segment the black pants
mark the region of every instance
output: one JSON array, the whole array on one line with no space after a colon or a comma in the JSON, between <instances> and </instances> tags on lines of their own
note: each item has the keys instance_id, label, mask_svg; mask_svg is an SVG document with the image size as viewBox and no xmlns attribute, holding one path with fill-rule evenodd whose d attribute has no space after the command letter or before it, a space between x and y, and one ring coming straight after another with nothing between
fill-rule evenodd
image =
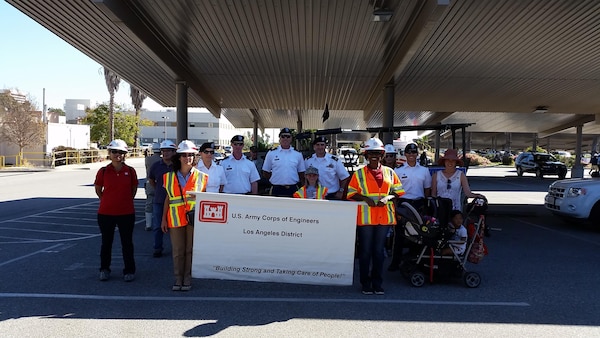
<instances>
[{"instance_id":1,"label":"black pants","mask_svg":"<svg viewBox=\"0 0 600 338\"><path fill-rule=\"evenodd\" d=\"M98 214L97 218L102 237L102 240L100 256L101 260L100 270L110 270L112 254L112 248L114 237L115 227L118 226L121 243L124 265L123 274L134 274L136 270L134 258L134 249L132 236L135 220L135 214L113 216Z\"/></svg>"},{"instance_id":2,"label":"black pants","mask_svg":"<svg viewBox=\"0 0 600 338\"><path fill-rule=\"evenodd\" d=\"M297 185L295 184L291 184L293 185L273 185L271 189L271 196L284 197L293 197L293 195L298 189Z\"/></svg>"}]
</instances>

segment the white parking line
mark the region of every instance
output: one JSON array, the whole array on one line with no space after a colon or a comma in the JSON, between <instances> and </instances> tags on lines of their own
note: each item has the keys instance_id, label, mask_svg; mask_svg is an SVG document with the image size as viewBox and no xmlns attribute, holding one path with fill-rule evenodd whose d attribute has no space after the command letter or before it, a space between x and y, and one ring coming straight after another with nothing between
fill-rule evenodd
<instances>
[{"instance_id":1,"label":"white parking line","mask_svg":"<svg viewBox=\"0 0 600 338\"><path fill-rule=\"evenodd\" d=\"M21 256L4 262L0 263L0 267L17 261L24 259L37 254L40 253L46 252L49 250L55 249L56 248L62 246L62 244L57 244L50 247L33 252L26 255Z\"/></svg>"},{"instance_id":2,"label":"white parking line","mask_svg":"<svg viewBox=\"0 0 600 338\"><path fill-rule=\"evenodd\" d=\"M511 218L512 220L524 223L535 227L560 234L562 236L570 237L571 238L582 241L595 246L600 246L600 242L599 244L596 240L591 240L587 238L574 235L570 233L546 227L546 226L541 225L525 221L521 219ZM581 235L585 237L585 234Z\"/></svg>"},{"instance_id":3,"label":"white parking line","mask_svg":"<svg viewBox=\"0 0 600 338\"><path fill-rule=\"evenodd\" d=\"M317 303L370 303L432 305L448 305L471 306L498 306L525 307L532 306L528 303L524 302L489 302L483 301L479 302L467 301L436 301L414 300L390 299L377 299L373 296L364 299L360 298L293 298L239 297L174 297L146 296L117 296L95 295L63 294L33 293L0 293L0 298L39 298L62 299L94 300L141 301L205 301L222 302L226 301L245 302L285 302L304 303L308 302Z\"/></svg>"}]
</instances>

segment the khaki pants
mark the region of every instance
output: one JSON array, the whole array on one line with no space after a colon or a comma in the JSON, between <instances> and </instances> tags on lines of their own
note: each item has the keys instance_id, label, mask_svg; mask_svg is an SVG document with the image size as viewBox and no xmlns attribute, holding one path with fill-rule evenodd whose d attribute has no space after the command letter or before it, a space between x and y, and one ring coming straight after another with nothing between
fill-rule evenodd
<instances>
[{"instance_id":1,"label":"khaki pants","mask_svg":"<svg viewBox=\"0 0 600 338\"><path fill-rule=\"evenodd\" d=\"M182 226L184 227L169 228L169 232L172 246L172 253L174 269L175 285L191 285L192 247L193 249L193 237L194 227L190 226Z\"/></svg>"}]
</instances>

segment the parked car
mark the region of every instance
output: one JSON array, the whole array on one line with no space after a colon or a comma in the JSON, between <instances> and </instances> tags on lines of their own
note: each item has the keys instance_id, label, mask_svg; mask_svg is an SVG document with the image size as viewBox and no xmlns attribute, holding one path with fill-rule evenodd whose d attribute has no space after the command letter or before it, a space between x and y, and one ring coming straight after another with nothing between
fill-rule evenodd
<instances>
[{"instance_id":1,"label":"parked car","mask_svg":"<svg viewBox=\"0 0 600 338\"><path fill-rule=\"evenodd\" d=\"M338 156L343 163L347 167L353 166L357 166L358 165L359 155L355 148L351 148L345 147L341 147L338 151Z\"/></svg>"},{"instance_id":2,"label":"parked car","mask_svg":"<svg viewBox=\"0 0 600 338\"><path fill-rule=\"evenodd\" d=\"M593 224L597 224L600 217L600 178L579 178L575 179L558 180L552 183L549 187L547 195L545 197L545 208L557 215L573 219L588 220Z\"/></svg>"},{"instance_id":3,"label":"parked car","mask_svg":"<svg viewBox=\"0 0 600 338\"><path fill-rule=\"evenodd\" d=\"M220 152L215 152L213 157L213 161L218 164L225 158L225 154L224 154Z\"/></svg>"},{"instance_id":4,"label":"parked car","mask_svg":"<svg viewBox=\"0 0 600 338\"><path fill-rule=\"evenodd\" d=\"M541 178L545 175L558 175L559 179L564 179L567 172L567 168L565 164L559 161L553 156L547 153L529 152L524 152L519 155L515 161L515 166L517 171L517 175L521 176L525 173L535 173L537 177Z\"/></svg>"}]
</instances>

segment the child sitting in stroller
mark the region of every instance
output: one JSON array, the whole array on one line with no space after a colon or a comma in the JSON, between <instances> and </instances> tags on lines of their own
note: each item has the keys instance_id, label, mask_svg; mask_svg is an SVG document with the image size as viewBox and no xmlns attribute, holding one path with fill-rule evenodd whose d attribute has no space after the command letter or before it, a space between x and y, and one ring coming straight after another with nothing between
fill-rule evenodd
<instances>
[{"instance_id":1,"label":"child sitting in stroller","mask_svg":"<svg viewBox=\"0 0 600 338\"><path fill-rule=\"evenodd\" d=\"M450 240L448 242L448 246L443 248L441 252L443 256L444 255L451 255L455 254L459 256L465 253L467 242L467 238L468 234L466 229L463 225L464 218L462 212L458 210L452 210L449 215L450 222L448 223L448 227L447 231L451 234Z\"/></svg>"}]
</instances>

